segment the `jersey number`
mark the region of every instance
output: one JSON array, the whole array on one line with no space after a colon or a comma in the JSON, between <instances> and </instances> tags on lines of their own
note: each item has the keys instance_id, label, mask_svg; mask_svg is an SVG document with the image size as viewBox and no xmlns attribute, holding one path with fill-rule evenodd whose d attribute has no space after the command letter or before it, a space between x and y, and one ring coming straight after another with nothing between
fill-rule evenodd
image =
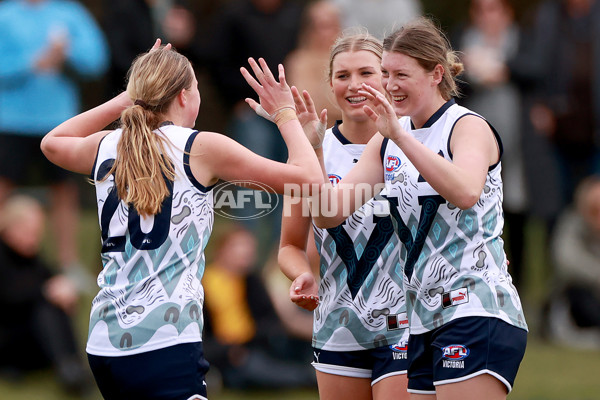
<instances>
[{"instance_id":1,"label":"jersey number","mask_svg":"<svg viewBox=\"0 0 600 400\"><path fill-rule=\"evenodd\" d=\"M160 212L154 216L154 221L153 226L150 232L143 232L141 228L141 220L140 216L133 206L129 204L128 213L128 229L131 245L138 250L152 250L156 249L162 245L168 237L171 212L173 185L172 181L165 179L170 195L166 197L162 204ZM113 186L109 191L108 195L102 207L100 221L102 236L102 252L121 252L125 250L126 236L109 236L109 229L110 223L119 206L121 201L118 197L116 187ZM97 176L97 180L103 179L112 167L115 161L114 159L110 159L103 162L98 170Z\"/></svg>"}]
</instances>

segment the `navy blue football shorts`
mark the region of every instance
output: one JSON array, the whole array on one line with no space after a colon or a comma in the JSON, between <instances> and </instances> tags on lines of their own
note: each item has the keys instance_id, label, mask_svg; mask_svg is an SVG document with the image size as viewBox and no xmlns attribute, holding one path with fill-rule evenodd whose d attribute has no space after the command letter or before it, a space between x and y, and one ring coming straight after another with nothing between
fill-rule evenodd
<instances>
[{"instance_id":1,"label":"navy blue football shorts","mask_svg":"<svg viewBox=\"0 0 600 400\"><path fill-rule=\"evenodd\" d=\"M409 345L408 392L420 394L435 394L435 386L463 381L482 374L490 374L502 382L507 387L507 393L511 391L520 364L525 352L527 337L527 331L509 324L498 318L480 317L463 317L450 322L432 331L417 335L409 335Z\"/></svg>"},{"instance_id":2,"label":"navy blue football shorts","mask_svg":"<svg viewBox=\"0 0 600 400\"><path fill-rule=\"evenodd\" d=\"M209 367L208 362L204 359L202 342L175 345L161 349L133 355L114 357L97 356L88 354L89 363L100 392L105 400L131 400L135 399L170 400L206 400L207 396L205 377Z\"/></svg>"},{"instance_id":3,"label":"navy blue football shorts","mask_svg":"<svg viewBox=\"0 0 600 400\"><path fill-rule=\"evenodd\" d=\"M385 378L396 375L406 374L408 365L407 346L407 342L400 342L399 344L384 346L366 350L341 352L337 351L330 351L313 348L313 365L316 370L325 373L343 376L371 379L371 386Z\"/></svg>"}]
</instances>

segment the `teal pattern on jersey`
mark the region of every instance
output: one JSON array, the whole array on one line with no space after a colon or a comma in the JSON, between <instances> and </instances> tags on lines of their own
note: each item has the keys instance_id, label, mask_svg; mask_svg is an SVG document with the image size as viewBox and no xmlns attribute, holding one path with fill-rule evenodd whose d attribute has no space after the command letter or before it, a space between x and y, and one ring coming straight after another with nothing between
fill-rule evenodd
<instances>
[{"instance_id":1,"label":"teal pattern on jersey","mask_svg":"<svg viewBox=\"0 0 600 400\"><path fill-rule=\"evenodd\" d=\"M404 265L404 288L407 300L407 310L412 335L424 333L460 317L479 316L497 317L520 328L527 329L519 296L507 271L507 261L501 236L503 225L501 163L489 167L481 196L473 207L462 210L443 199L423 177L409 159L393 141L385 141L383 151L383 167L389 160L390 168L385 172L386 192L395 229L402 244L400 258ZM403 128L432 151L451 162L450 139L454 126L460 118L473 113L451 100L423 128L415 129L408 117L402 117L399 121ZM492 127L500 149L502 149L501 140Z\"/></svg>"},{"instance_id":2,"label":"teal pattern on jersey","mask_svg":"<svg viewBox=\"0 0 600 400\"><path fill-rule=\"evenodd\" d=\"M400 248L389 212L381 208L386 202L381 199L373 199L354 213L342 224L332 229L314 229L316 246L320 256L319 306L314 312L313 347L331 351L358 351L396 343L408 339L408 330L405 322L399 326L389 321L406 321L405 299L402 287L404 280L399 254ZM365 144L353 144L343 138L336 126L327 131L323 143L325 167L329 175L339 180L353 167L365 148Z\"/></svg>"},{"instance_id":3,"label":"teal pattern on jersey","mask_svg":"<svg viewBox=\"0 0 600 400\"><path fill-rule=\"evenodd\" d=\"M201 331L202 327L202 308L200 304L196 302L191 302L185 305L183 309L176 303L164 303L155 308L140 321L129 327L123 327L119 322L114 305L109 301L100 306L93 324L90 324L90 333L98 323L102 322L106 323L108 329L110 341L112 345L115 349L126 350L140 347L147 343L156 332L156 327L169 325L174 327L180 335L191 324L196 324ZM130 306L126 309L126 313L131 314L144 314L145 308L141 306Z\"/></svg>"},{"instance_id":4,"label":"teal pattern on jersey","mask_svg":"<svg viewBox=\"0 0 600 400\"><path fill-rule=\"evenodd\" d=\"M113 356L136 354L182 343L200 342L203 325L202 308L204 297L201 282L205 267L204 251L211 234L214 217L212 188L204 188L190 175L184 174L186 153L182 150L188 148L198 132L190 129L170 125L155 133L165 135L171 144L166 148L177 172L176 179L170 183L171 193L162 203L161 211L150 217L141 217L132 207L115 197L113 177L96 183L100 226L102 231L103 248L102 255L103 269L98 278L100 290L92 303L87 352L94 355ZM113 163L121 131L117 130L106 135L99 148L95 176L101 175Z\"/></svg>"},{"instance_id":5,"label":"teal pattern on jersey","mask_svg":"<svg viewBox=\"0 0 600 400\"><path fill-rule=\"evenodd\" d=\"M369 343L364 348L372 348L391 345L395 342L389 342L386 335L369 330L365 326L365 321L362 321L358 315L350 308L343 307L335 310L324 317L326 320L321 323L323 327L319 332L319 336L332 338L335 332L341 328L346 329L348 334L358 343L364 344L364 338L367 337L371 338ZM389 313L389 309L380 309L378 310L371 310L372 317L371 322L381 315L385 315L386 312ZM384 326L375 326L380 330ZM319 319L324 316L319 315ZM313 346L318 343L313 342Z\"/></svg>"}]
</instances>

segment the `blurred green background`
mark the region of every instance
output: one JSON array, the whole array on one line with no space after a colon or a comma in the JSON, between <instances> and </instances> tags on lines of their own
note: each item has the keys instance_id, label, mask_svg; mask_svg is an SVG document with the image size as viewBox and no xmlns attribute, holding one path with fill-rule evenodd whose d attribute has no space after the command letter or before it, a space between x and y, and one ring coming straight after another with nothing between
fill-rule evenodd
<instances>
[{"instance_id":1,"label":"blurred green background","mask_svg":"<svg viewBox=\"0 0 600 400\"><path fill-rule=\"evenodd\" d=\"M585 400L600 399L600 350L578 350L576 344L572 347L559 346L543 340L540 317L543 301L550 295L549 282L550 271L543 248L545 238L543 230L535 220L530 222L526 233L527 269L525 288L521 294L530 330L528 348L515 383L515 388L508 398L512 400ZM48 370L32 374L15 381L0 376L0 400L73 400L82 398L69 396L63 392L55 380L52 371ZM84 263L94 275L100 270L99 248L100 240L92 186L84 183L82 178L82 192L84 209L79 240ZM209 381L209 396L210 400L273 399L300 400L318 400L317 390L279 391L255 391L237 392L220 389ZM439 0L422 0L425 12L438 20L444 29L450 30L465 19L468 0L443 1ZM80 338L80 346L83 356L87 332L87 324L91 298L82 298L76 322ZM539 0L513 0L520 21L527 20L528 13ZM200 122L205 128L218 131L223 122L213 118L220 113L200 112ZM91 107L97 103L97 86L102 83L95 83L86 88L85 97ZM200 0L195 3L199 8L214 8L215 4L226 0ZM93 0L82 0L92 12L99 12L100 2ZM103 399L97 391L84 398L91 400ZM52 249L48 246L45 251L49 257L53 258ZM203 99L211 98L211 91L203 94Z\"/></svg>"},{"instance_id":2,"label":"blurred green background","mask_svg":"<svg viewBox=\"0 0 600 400\"><path fill-rule=\"evenodd\" d=\"M600 398L600 381L599 377L600 353L556 347L541 342L535 338L531 338L529 345L512 393L507 398L511 400L591 400ZM32 375L20 382L8 382L0 379L0 400L74 400L78 397L70 397L61 392L49 371ZM296 400L318 400L317 390L232 392L224 390L216 393L209 388L209 400L273 400L277 399ZM98 393L93 393L86 399L93 400L103 399Z\"/></svg>"},{"instance_id":3,"label":"blurred green background","mask_svg":"<svg viewBox=\"0 0 600 400\"><path fill-rule=\"evenodd\" d=\"M521 294L530 328L528 348L515 383L515 388L508 398L512 400L585 400L600 399L600 350L578 350L576 345L572 348L555 345L546 341L541 338L540 310L543 301L547 296L548 268L542 249L545 238L542 230L534 221L529 224L526 234L528 252L526 285ZM0 400L74 400L82 397L71 397L63 392L55 381L52 372L48 370L26 376L16 382L0 377ZM238 392L220 389L209 379L209 399L214 400L225 400L257 399L318 400L317 390L279 391L252 391ZM83 213L80 237L84 265L91 266L94 275L100 269L99 248L100 241L95 211L87 210ZM81 342L80 346L83 354L87 328L88 315L91 298L84 298L81 302L76 322ZM84 398L91 400L103 399L97 391ZM52 257L50 247L44 250ZM219 229L219 220L217 220L215 229Z\"/></svg>"}]
</instances>

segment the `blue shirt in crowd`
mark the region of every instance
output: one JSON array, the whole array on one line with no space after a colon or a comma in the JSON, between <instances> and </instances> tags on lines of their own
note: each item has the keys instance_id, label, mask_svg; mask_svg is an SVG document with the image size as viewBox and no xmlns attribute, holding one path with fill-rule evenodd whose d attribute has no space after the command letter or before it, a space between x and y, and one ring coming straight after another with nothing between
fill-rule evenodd
<instances>
[{"instance_id":1,"label":"blue shirt in crowd","mask_svg":"<svg viewBox=\"0 0 600 400\"><path fill-rule=\"evenodd\" d=\"M102 75L108 66L109 52L103 33L94 19L84 6L75 1L63 0L0 0L0 131L28 135L42 136L58 124L80 112L80 98L77 79L96 78ZM48 47L50 42L61 37L66 40L66 58L62 69L39 71L35 71L35 62Z\"/></svg>"}]
</instances>

